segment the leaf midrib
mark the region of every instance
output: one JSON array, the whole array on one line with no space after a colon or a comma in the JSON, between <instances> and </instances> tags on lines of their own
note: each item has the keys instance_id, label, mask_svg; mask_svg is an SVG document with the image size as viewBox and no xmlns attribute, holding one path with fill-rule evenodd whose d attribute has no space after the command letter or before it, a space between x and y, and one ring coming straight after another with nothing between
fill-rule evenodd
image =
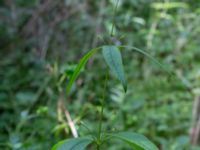
<instances>
[{"instance_id":1,"label":"leaf midrib","mask_svg":"<svg viewBox=\"0 0 200 150\"><path fill-rule=\"evenodd\" d=\"M114 60L113 57L112 49L109 48L109 52L111 52L109 54L111 58L111 60L114 66L115 70L117 73L121 81L124 82L122 75L121 77L119 70L116 68L118 68L117 65ZM119 62L122 63L122 62L123 61ZM126 83L122 83L124 84ZM117 49L116 48L116 50L117 50ZM120 59L121 59L121 58L120 57ZM122 64L121 63L121 65L122 65Z\"/></svg>"}]
</instances>

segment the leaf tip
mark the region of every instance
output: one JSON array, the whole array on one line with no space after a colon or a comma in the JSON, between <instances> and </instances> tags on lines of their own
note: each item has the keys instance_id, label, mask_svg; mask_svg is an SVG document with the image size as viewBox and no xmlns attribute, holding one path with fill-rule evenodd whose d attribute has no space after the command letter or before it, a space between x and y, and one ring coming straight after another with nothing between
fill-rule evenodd
<instances>
[{"instance_id":1,"label":"leaf tip","mask_svg":"<svg viewBox=\"0 0 200 150\"><path fill-rule=\"evenodd\" d=\"M123 85L124 91L126 94L127 90L127 85Z\"/></svg>"}]
</instances>

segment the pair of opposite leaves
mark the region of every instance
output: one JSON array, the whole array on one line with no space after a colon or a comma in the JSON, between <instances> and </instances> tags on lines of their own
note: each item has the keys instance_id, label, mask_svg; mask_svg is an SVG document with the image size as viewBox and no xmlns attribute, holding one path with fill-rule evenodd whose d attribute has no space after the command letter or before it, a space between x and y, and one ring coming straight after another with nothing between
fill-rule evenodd
<instances>
[{"instance_id":1,"label":"pair of opposite leaves","mask_svg":"<svg viewBox=\"0 0 200 150\"><path fill-rule=\"evenodd\" d=\"M104 58L110 69L120 81L124 87L125 93L127 89L127 84L125 74L124 72L122 59L121 54L119 50L119 48L124 48L133 50L138 52L148 57L156 63L163 68L164 68L158 61L146 52L135 47L127 46L117 46L110 45L106 46L95 48L89 51L80 61L71 77L67 86L66 94L68 95L71 89L73 84L77 78L81 71L81 70L85 65L89 59L97 50L102 49L103 54Z\"/></svg>"}]
</instances>

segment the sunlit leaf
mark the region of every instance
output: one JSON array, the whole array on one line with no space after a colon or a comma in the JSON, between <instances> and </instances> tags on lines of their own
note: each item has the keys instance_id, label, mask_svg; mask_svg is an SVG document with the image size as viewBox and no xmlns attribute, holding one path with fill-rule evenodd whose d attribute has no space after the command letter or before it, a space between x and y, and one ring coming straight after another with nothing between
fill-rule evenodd
<instances>
[{"instance_id":1,"label":"sunlit leaf","mask_svg":"<svg viewBox=\"0 0 200 150\"><path fill-rule=\"evenodd\" d=\"M156 9L166 9L181 8L188 8L188 5L186 3L180 2L163 2L165 3L161 2L156 2L151 5L151 6Z\"/></svg>"},{"instance_id":2,"label":"sunlit leaf","mask_svg":"<svg viewBox=\"0 0 200 150\"><path fill-rule=\"evenodd\" d=\"M124 71L122 60L121 54L119 50L116 46L103 46L103 55L106 62L109 67L114 74L120 81L123 85L125 92L127 89L127 84Z\"/></svg>"}]
</instances>

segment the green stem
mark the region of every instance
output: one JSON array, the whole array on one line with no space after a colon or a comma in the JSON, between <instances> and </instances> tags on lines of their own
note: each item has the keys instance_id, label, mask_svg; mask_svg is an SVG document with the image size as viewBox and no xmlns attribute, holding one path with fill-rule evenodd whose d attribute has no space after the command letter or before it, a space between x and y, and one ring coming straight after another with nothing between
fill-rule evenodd
<instances>
[{"instance_id":1,"label":"green stem","mask_svg":"<svg viewBox=\"0 0 200 150\"><path fill-rule=\"evenodd\" d=\"M104 105L102 100L101 107L100 118L99 123L99 127L98 136L99 142L101 140L101 136L102 126L102 119L103 117Z\"/></svg>"},{"instance_id":2,"label":"green stem","mask_svg":"<svg viewBox=\"0 0 200 150\"><path fill-rule=\"evenodd\" d=\"M102 128L102 124L103 120L102 122L104 109L105 93L106 88L108 77L108 73L109 73L107 70L106 77L104 85L103 94L101 104L101 109L99 123L98 133L97 142L97 150L100 150L100 147L102 143L101 138ZM113 20L112 25L110 36L112 37L113 36L114 28L115 18L118 5L119 1L120 0L116 0L116 4L114 10Z\"/></svg>"},{"instance_id":3,"label":"green stem","mask_svg":"<svg viewBox=\"0 0 200 150\"><path fill-rule=\"evenodd\" d=\"M102 122L103 118L104 106L105 97L105 93L107 84L108 76L108 71L107 71L105 80L104 84L103 93L101 104L101 109L99 122L98 137L97 150L100 150L101 140L102 126L102 124L103 120Z\"/></svg>"},{"instance_id":4,"label":"green stem","mask_svg":"<svg viewBox=\"0 0 200 150\"><path fill-rule=\"evenodd\" d=\"M110 35L112 38L114 30L115 18L116 14L119 1L120 0L116 0L116 4L114 9L114 13L112 22L112 26Z\"/></svg>"}]
</instances>

